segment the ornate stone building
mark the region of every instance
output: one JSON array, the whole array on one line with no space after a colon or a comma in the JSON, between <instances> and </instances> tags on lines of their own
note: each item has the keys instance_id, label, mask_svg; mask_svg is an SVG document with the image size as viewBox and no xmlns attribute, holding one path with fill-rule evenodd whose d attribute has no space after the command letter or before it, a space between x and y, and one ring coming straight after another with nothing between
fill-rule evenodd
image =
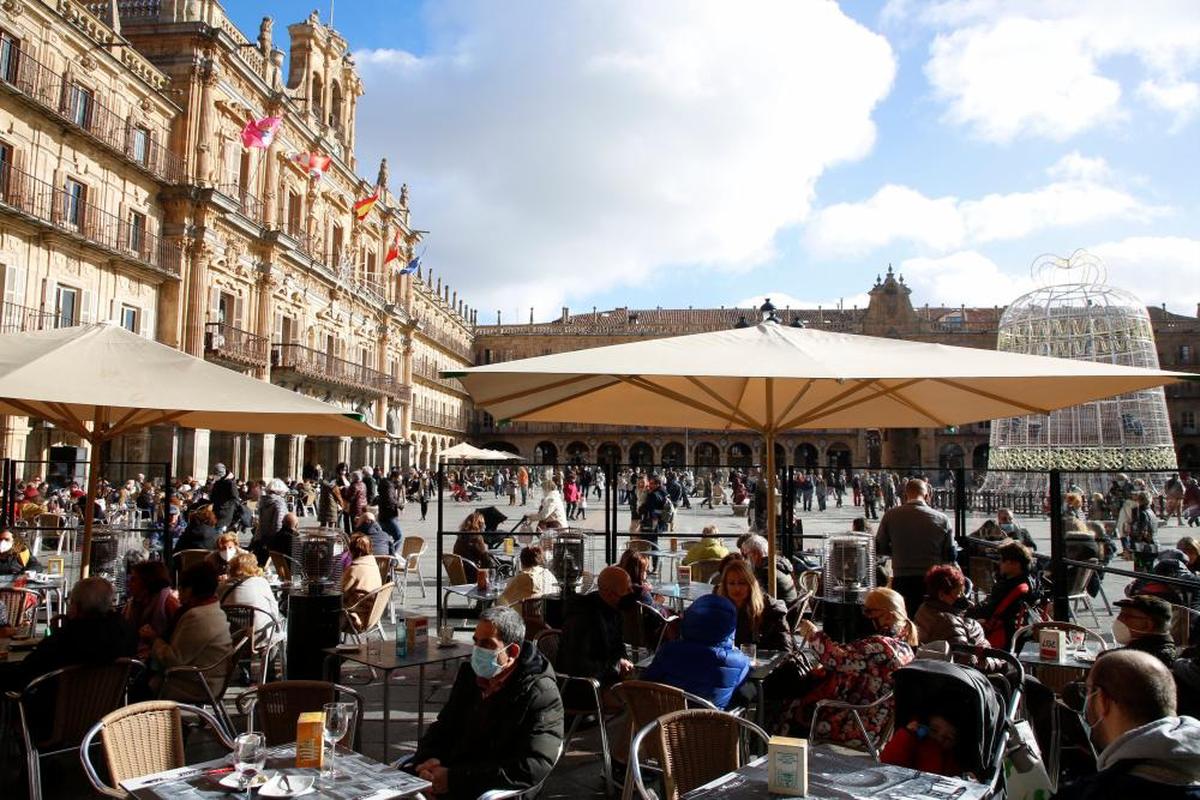
<instances>
[{"instance_id":1,"label":"ornate stone building","mask_svg":"<svg viewBox=\"0 0 1200 800\"><path fill-rule=\"evenodd\" d=\"M272 19L265 17L254 42L237 29L216 0L128 0L80 4L72 0L7 0L1 4L3 107L14 122L4 124L6 191L0 213L5 270L5 329L33 329L113 318L186 352L364 414L385 434L370 440L232 434L180 429L153 430L115 444L112 460L171 462L181 474L206 475L217 460L250 477L295 476L316 464L401 464L460 440L465 430L461 391L419 378L431 368L469 363L470 312L446 286L399 273L422 235L411 227L407 186L391 192L386 160L371 181L360 177L355 151L357 101L364 91L346 41L314 14L287 28L289 54L275 47ZM38 460L53 443L71 443L58 431L32 437L27 421L12 420L6 453ZM249 119L281 118L269 148L245 148L239 135ZM294 156L311 153L331 157L322 175ZM378 194L378 201L360 222L354 202Z\"/></svg>"},{"instance_id":2,"label":"ornate stone building","mask_svg":"<svg viewBox=\"0 0 1200 800\"><path fill-rule=\"evenodd\" d=\"M605 461L615 457L620 463L753 464L765 461L760 437L733 431L668 430L548 423L501 423L478 411L471 422L471 439L475 444L513 451L536 462ZM757 309L658 309L620 308L572 315L566 307L554 323L475 326L475 363L482 364L649 338L696 333L758 322ZM987 422L945 429L856 429L801 432L780 436L775 462L799 467L905 465L987 467L990 426ZM889 268L870 290L867 308L801 310L775 309L782 324L802 324L811 328L990 349L995 349L1002 307L984 308L913 307L910 288ZM1157 337L1163 368L1198 371L1197 349L1200 345L1200 320L1150 308L1149 312ZM1196 420L1200 410L1200 382L1167 387L1168 406L1181 466L1200 467L1200 442Z\"/></svg>"}]
</instances>

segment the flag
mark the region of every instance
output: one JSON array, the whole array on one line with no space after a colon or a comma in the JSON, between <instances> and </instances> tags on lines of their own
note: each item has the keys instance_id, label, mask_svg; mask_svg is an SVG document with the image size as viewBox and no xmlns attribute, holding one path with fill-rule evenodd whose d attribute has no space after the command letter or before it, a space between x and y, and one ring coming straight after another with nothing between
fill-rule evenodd
<instances>
[{"instance_id":1,"label":"flag","mask_svg":"<svg viewBox=\"0 0 1200 800\"><path fill-rule=\"evenodd\" d=\"M243 144L246 148L258 148L265 149L270 146L282 121L281 117L266 117L258 120L250 120L242 130L241 137Z\"/></svg>"},{"instance_id":2,"label":"flag","mask_svg":"<svg viewBox=\"0 0 1200 800\"><path fill-rule=\"evenodd\" d=\"M354 204L353 208L356 220L361 222L367 217L376 204L379 198L378 190L373 194L359 200Z\"/></svg>"},{"instance_id":3,"label":"flag","mask_svg":"<svg viewBox=\"0 0 1200 800\"><path fill-rule=\"evenodd\" d=\"M401 251L400 238L400 233L398 229L394 238L394 239L385 255L384 264L385 266L392 261L400 257Z\"/></svg>"},{"instance_id":4,"label":"flag","mask_svg":"<svg viewBox=\"0 0 1200 800\"><path fill-rule=\"evenodd\" d=\"M419 268L421 263L419 256L414 256L405 266L395 271L400 275L407 275L415 273Z\"/></svg>"},{"instance_id":5,"label":"flag","mask_svg":"<svg viewBox=\"0 0 1200 800\"><path fill-rule=\"evenodd\" d=\"M314 180L320 180L331 164L332 160L331 156L313 152L296 153L292 158L293 161L308 171L310 178Z\"/></svg>"}]
</instances>

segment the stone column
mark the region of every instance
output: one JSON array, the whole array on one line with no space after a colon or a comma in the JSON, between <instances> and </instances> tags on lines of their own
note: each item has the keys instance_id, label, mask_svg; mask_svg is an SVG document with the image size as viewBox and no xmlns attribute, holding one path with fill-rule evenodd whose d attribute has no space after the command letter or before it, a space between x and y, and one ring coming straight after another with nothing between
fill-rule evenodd
<instances>
[{"instance_id":1,"label":"stone column","mask_svg":"<svg viewBox=\"0 0 1200 800\"><path fill-rule=\"evenodd\" d=\"M289 462L291 467L292 477L299 479L303 474L305 465L305 447L306 435L298 434L291 437L291 444L292 450L289 455Z\"/></svg>"},{"instance_id":2,"label":"stone column","mask_svg":"<svg viewBox=\"0 0 1200 800\"><path fill-rule=\"evenodd\" d=\"M180 464L180 471L185 477L190 475L203 482L210 470L210 431L206 429L182 429L182 440Z\"/></svg>"},{"instance_id":3,"label":"stone column","mask_svg":"<svg viewBox=\"0 0 1200 800\"><path fill-rule=\"evenodd\" d=\"M6 458L17 459L25 458L29 430L28 417L20 416L6 416L0 415L0 455Z\"/></svg>"},{"instance_id":4,"label":"stone column","mask_svg":"<svg viewBox=\"0 0 1200 800\"><path fill-rule=\"evenodd\" d=\"M259 474L263 479L268 481L275 477L275 460L276 438L276 434L263 434L261 438L261 463L259 467Z\"/></svg>"},{"instance_id":5,"label":"stone column","mask_svg":"<svg viewBox=\"0 0 1200 800\"><path fill-rule=\"evenodd\" d=\"M215 167L212 150L215 139L213 131L216 112L213 96L214 90L219 80L221 70L214 54L208 53L196 67L196 76L200 83L200 95L198 129L196 148L197 157L196 161L195 180L198 185L210 185Z\"/></svg>"},{"instance_id":6,"label":"stone column","mask_svg":"<svg viewBox=\"0 0 1200 800\"><path fill-rule=\"evenodd\" d=\"M279 177L279 155L280 139L277 135L262 156L266 161L263 171L263 198L264 206L263 210L264 226L269 230L283 227L279 219L280 194Z\"/></svg>"},{"instance_id":7,"label":"stone column","mask_svg":"<svg viewBox=\"0 0 1200 800\"><path fill-rule=\"evenodd\" d=\"M336 447L337 457L336 461L350 464L351 460L352 446L353 441L352 437L337 437L337 443Z\"/></svg>"},{"instance_id":8,"label":"stone column","mask_svg":"<svg viewBox=\"0 0 1200 800\"><path fill-rule=\"evenodd\" d=\"M189 354L202 359L204 352L204 339L209 290L208 281L208 264L213 254L212 248L206 242L195 240L190 249L190 265L187 295L186 315L184 325L184 350Z\"/></svg>"},{"instance_id":9,"label":"stone column","mask_svg":"<svg viewBox=\"0 0 1200 800\"><path fill-rule=\"evenodd\" d=\"M271 338L273 334L273 290L280 283L278 273L270 263L263 263L257 284L258 294L257 324L255 330L256 335L261 337L267 342L268 354L267 363L262 367L255 370L256 378L269 381L270 377L270 356ZM273 468L269 465L264 465L268 472Z\"/></svg>"}]
</instances>

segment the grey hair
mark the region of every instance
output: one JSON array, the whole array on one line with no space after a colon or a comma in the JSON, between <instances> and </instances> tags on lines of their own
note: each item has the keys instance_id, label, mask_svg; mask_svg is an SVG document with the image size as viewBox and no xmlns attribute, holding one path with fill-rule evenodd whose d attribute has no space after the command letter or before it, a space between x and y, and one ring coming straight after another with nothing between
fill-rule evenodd
<instances>
[{"instance_id":1,"label":"grey hair","mask_svg":"<svg viewBox=\"0 0 1200 800\"><path fill-rule=\"evenodd\" d=\"M89 577L78 582L70 593L69 606L80 617L93 617L102 616L113 609L114 597L114 589L111 583L102 577Z\"/></svg>"},{"instance_id":2,"label":"grey hair","mask_svg":"<svg viewBox=\"0 0 1200 800\"><path fill-rule=\"evenodd\" d=\"M754 553L766 557L769 551L769 547L766 539L760 535L756 534L749 537L743 544L742 549L748 553Z\"/></svg>"},{"instance_id":3,"label":"grey hair","mask_svg":"<svg viewBox=\"0 0 1200 800\"><path fill-rule=\"evenodd\" d=\"M524 641L526 630L524 621L520 614L510 607L504 606L493 606L482 613L480 617L481 621L487 621L493 626L500 640L505 646Z\"/></svg>"}]
</instances>

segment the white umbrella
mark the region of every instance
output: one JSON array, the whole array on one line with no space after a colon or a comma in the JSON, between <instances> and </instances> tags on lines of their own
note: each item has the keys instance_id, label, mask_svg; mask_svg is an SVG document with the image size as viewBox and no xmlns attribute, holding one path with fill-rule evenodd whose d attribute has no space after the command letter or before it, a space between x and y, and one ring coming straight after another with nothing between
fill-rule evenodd
<instances>
[{"instance_id":1,"label":"white umbrella","mask_svg":"<svg viewBox=\"0 0 1200 800\"><path fill-rule=\"evenodd\" d=\"M851 427L938 427L1049 411L1105 397L1193 378L1190 374L796 328L767 321L751 327L621 344L442 372L443 377L460 378L477 405L497 419L757 431L765 436L768 496L775 496L774 446L776 435L787 430ZM768 503L768 539L774 556L776 504Z\"/></svg>"},{"instance_id":2,"label":"white umbrella","mask_svg":"<svg viewBox=\"0 0 1200 800\"><path fill-rule=\"evenodd\" d=\"M100 450L104 442L155 424L240 432L375 437L385 435L357 417L331 405L199 359L107 322L40 332L0 335L0 414L16 414L45 419L91 443L83 545L82 575L88 574L93 520L91 511L101 466Z\"/></svg>"},{"instance_id":3,"label":"white umbrella","mask_svg":"<svg viewBox=\"0 0 1200 800\"><path fill-rule=\"evenodd\" d=\"M476 447L464 441L440 452L437 460L488 461L508 461L521 460L519 456L501 451Z\"/></svg>"}]
</instances>

